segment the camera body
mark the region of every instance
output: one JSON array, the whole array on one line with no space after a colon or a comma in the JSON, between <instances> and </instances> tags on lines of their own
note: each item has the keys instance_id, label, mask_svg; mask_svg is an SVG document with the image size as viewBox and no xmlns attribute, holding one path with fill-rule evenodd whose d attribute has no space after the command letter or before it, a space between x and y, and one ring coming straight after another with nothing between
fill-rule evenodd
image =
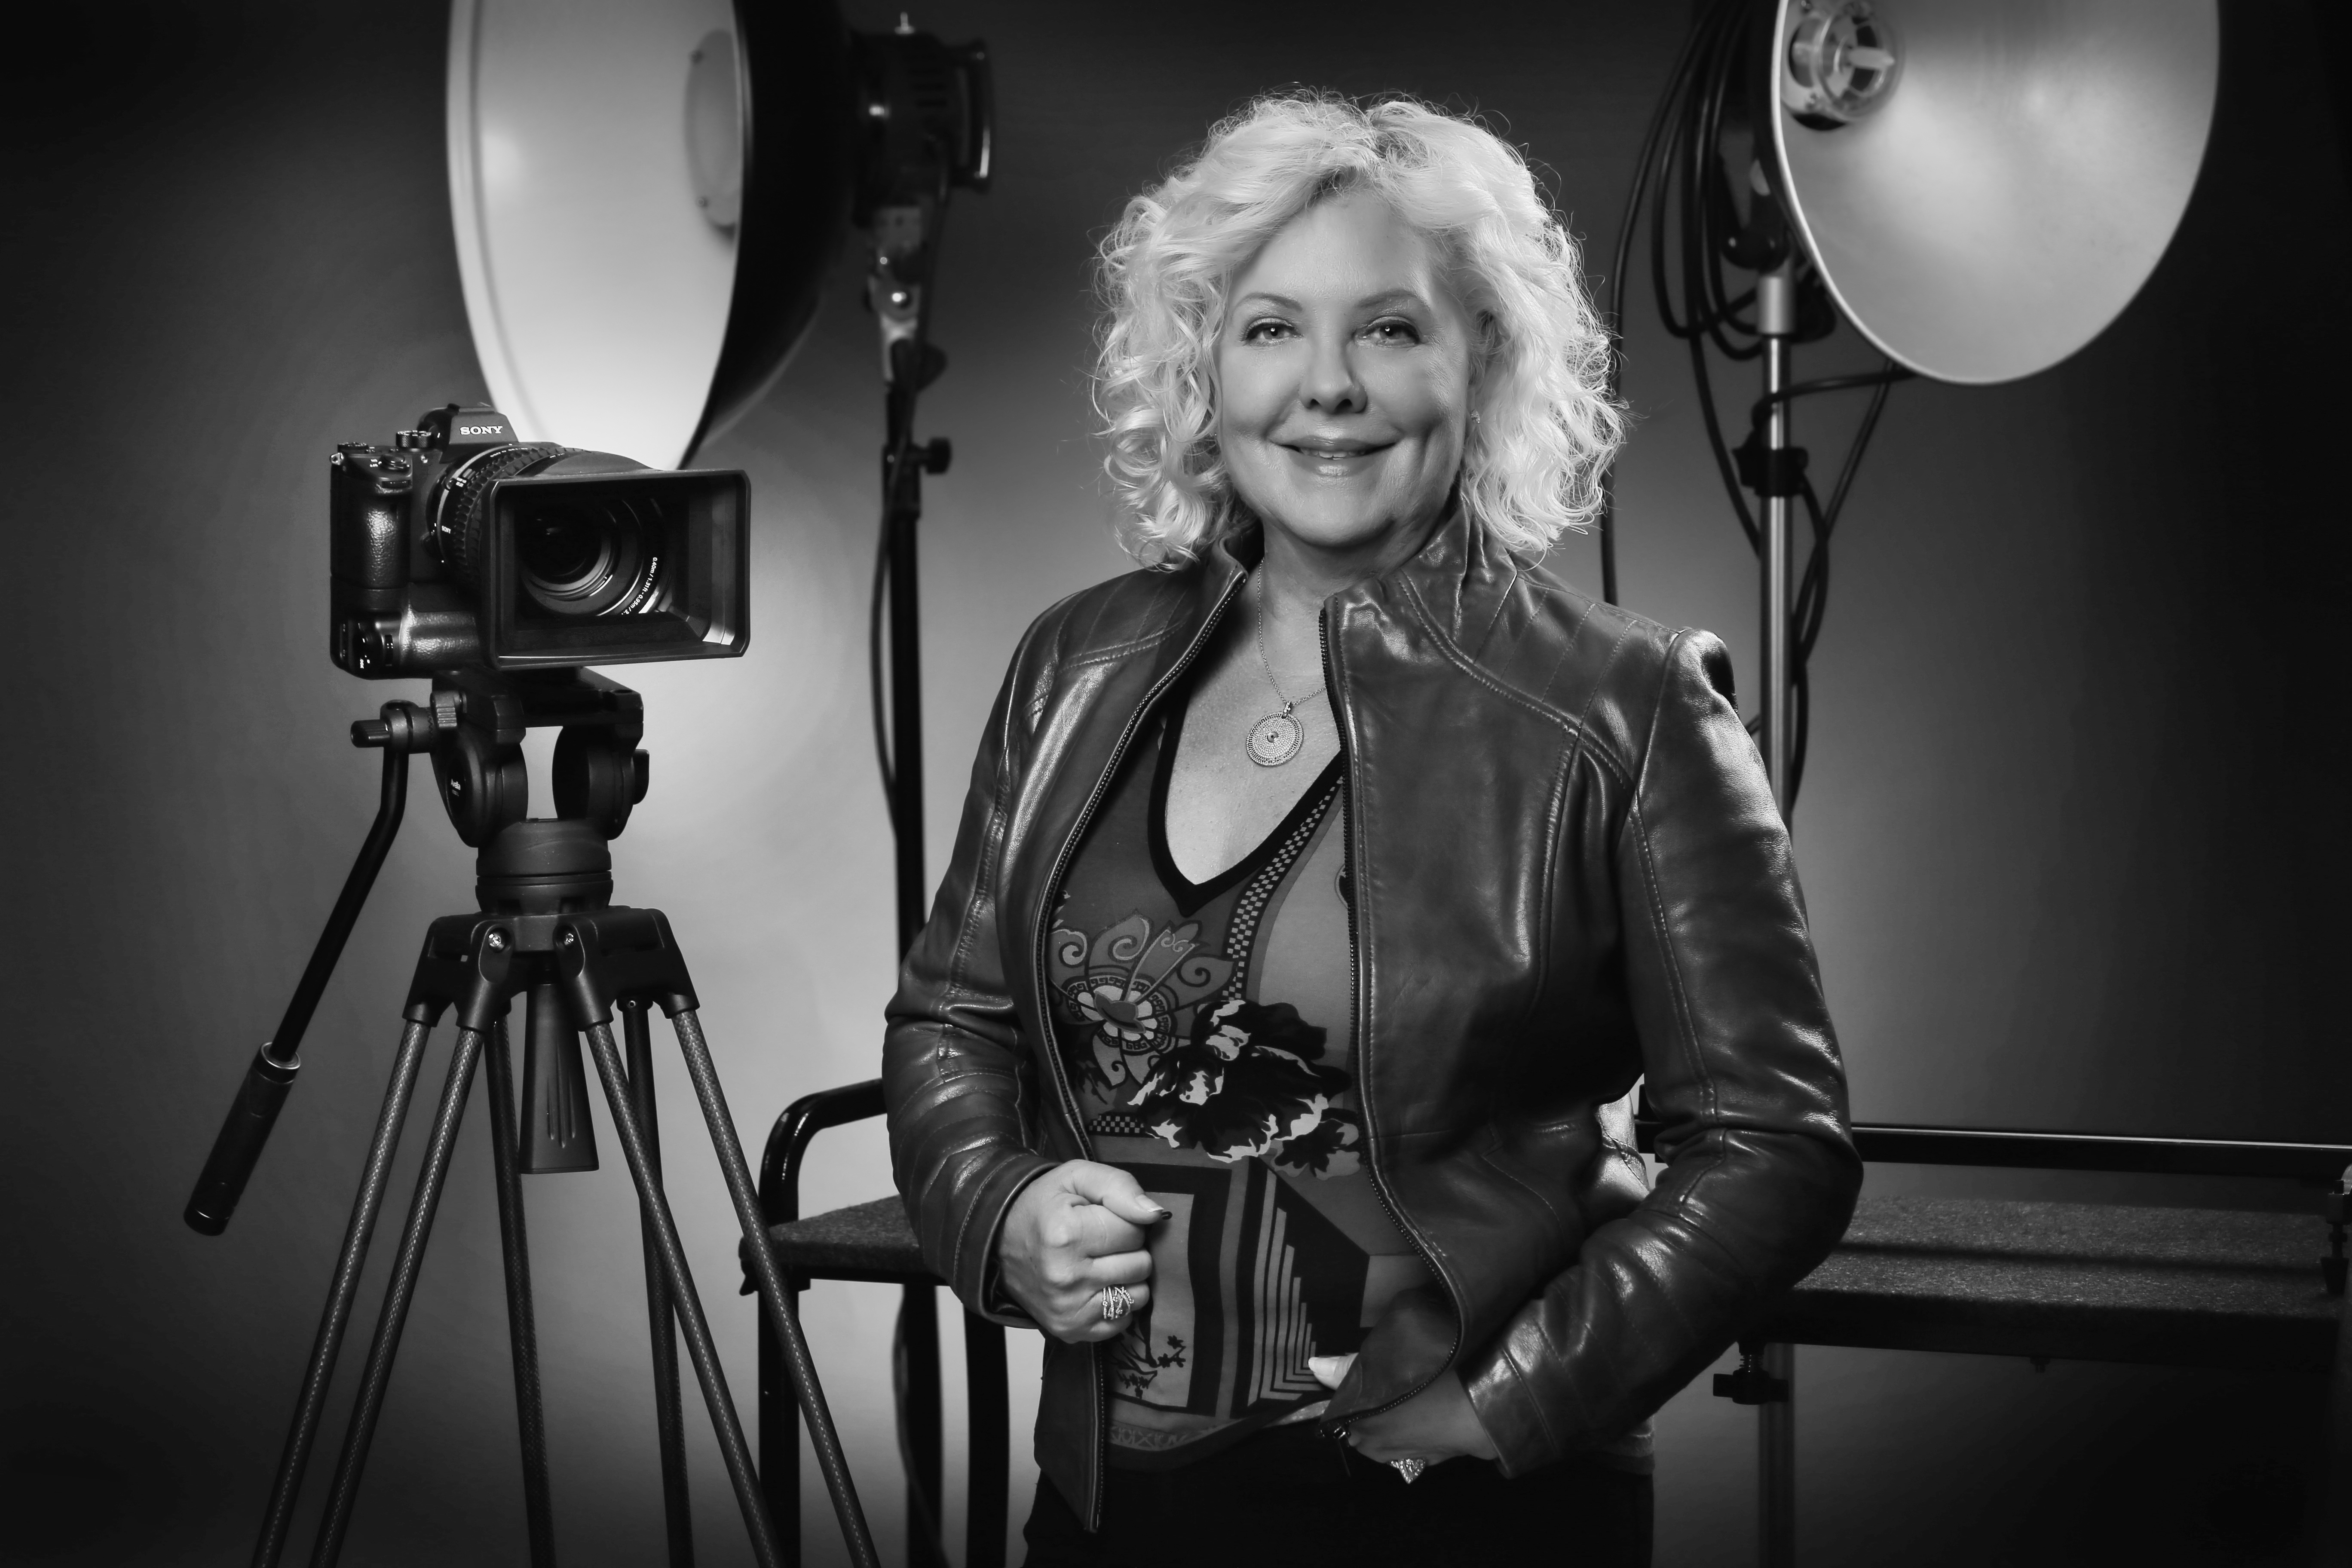
<instances>
[{"instance_id":1,"label":"camera body","mask_svg":"<svg viewBox=\"0 0 2352 1568\"><path fill-rule=\"evenodd\" d=\"M509 421L489 406L452 405L428 414L389 446L345 443L331 458L331 658L345 672L369 679L415 678L478 666L502 672L741 655L748 646L748 479L739 471L655 471L623 457L518 440Z\"/></svg>"}]
</instances>

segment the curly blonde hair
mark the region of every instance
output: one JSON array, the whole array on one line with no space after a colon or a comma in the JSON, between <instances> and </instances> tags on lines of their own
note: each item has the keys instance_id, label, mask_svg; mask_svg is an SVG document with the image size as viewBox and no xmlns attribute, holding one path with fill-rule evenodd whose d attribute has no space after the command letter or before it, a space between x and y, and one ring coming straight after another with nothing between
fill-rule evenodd
<instances>
[{"instance_id":1,"label":"curly blonde hair","mask_svg":"<svg viewBox=\"0 0 2352 1568\"><path fill-rule=\"evenodd\" d=\"M1481 125L1402 96L1362 104L1326 91L1268 94L1213 127L1201 151L1154 187L1133 198L1098 249L1101 324L1094 399L1109 447L1104 466L1122 502L1120 542L1145 566L1177 567L1246 520L1217 442L1213 358L1231 280L1278 230L1317 203L1349 192L1371 191L1435 244L1452 286L1481 329L1459 495L1468 517L1511 552L1539 555L1566 530L1585 526L1599 506L1601 477L1623 435L1623 415L1607 392L1610 342L1581 282L1578 249L1518 153Z\"/></svg>"}]
</instances>

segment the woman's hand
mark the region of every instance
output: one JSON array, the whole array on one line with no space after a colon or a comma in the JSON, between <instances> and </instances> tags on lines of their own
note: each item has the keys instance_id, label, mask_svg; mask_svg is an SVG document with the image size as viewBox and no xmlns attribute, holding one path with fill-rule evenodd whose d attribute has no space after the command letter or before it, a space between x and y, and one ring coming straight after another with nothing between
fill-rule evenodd
<instances>
[{"instance_id":1,"label":"woman's hand","mask_svg":"<svg viewBox=\"0 0 2352 1568\"><path fill-rule=\"evenodd\" d=\"M1103 1318L1104 1292L1108 1286L1127 1286L1131 1310L1139 1310L1149 1302L1151 1268L1144 1227L1167 1218L1169 1213L1146 1195L1130 1174L1115 1167L1076 1159L1040 1176L1022 1191L1006 1214L999 1242L1000 1281L1005 1292L1049 1334L1068 1343L1109 1340L1126 1330L1125 1314L1113 1322Z\"/></svg>"},{"instance_id":2,"label":"woman's hand","mask_svg":"<svg viewBox=\"0 0 2352 1568\"><path fill-rule=\"evenodd\" d=\"M1450 1367L1420 1394L1391 1409L1349 1422L1348 1443L1368 1458L1385 1463L1403 1459L1418 1459L1434 1463L1463 1455L1493 1461L1499 1453L1480 1423L1457 1373ZM1343 1380L1353 1357L1312 1358L1309 1369L1326 1386L1335 1388Z\"/></svg>"}]
</instances>

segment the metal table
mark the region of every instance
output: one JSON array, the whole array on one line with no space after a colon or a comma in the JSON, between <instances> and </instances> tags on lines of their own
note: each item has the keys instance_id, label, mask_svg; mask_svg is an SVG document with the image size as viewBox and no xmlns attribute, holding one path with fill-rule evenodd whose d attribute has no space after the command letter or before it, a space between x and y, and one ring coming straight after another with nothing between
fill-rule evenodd
<instances>
[{"instance_id":1,"label":"metal table","mask_svg":"<svg viewBox=\"0 0 2352 1568\"><path fill-rule=\"evenodd\" d=\"M2335 1362L2344 1300L2326 1291L2317 1262L2327 1251L2327 1225L2320 1215L2086 1204L1865 1197L1837 1250L1768 1316L1759 1336L1777 1342L2246 1369L2328 1372Z\"/></svg>"},{"instance_id":2,"label":"metal table","mask_svg":"<svg viewBox=\"0 0 2352 1568\"><path fill-rule=\"evenodd\" d=\"M1759 1560L1764 1568L1794 1568L1796 1551L1793 1344L2307 1373L2330 1378L2331 1465L2320 1530L2327 1539L2352 1542L2352 1315L2344 1308L2350 1147L1865 1125L1853 1129L1864 1162L2264 1177L2313 1188L2305 1214L2117 1205L1923 1198L1864 1198L1839 1247L1742 1338L1739 1369L1715 1377L1716 1393L1759 1408ZM1655 1122L1637 1117L1639 1147L1653 1152Z\"/></svg>"}]
</instances>

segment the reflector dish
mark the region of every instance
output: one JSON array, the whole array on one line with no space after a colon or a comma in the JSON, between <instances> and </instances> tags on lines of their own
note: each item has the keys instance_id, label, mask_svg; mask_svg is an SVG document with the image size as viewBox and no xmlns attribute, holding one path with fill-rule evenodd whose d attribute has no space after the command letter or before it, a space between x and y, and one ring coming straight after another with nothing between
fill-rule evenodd
<instances>
[{"instance_id":1,"label":"reflector dish","mask_svg":"<svg viewBox=\"0 0 2352 1568\"><path fill-rule=\"evenodd\" d=\"M2185 211L2210 132L2218 72L2218 18L2212 0L1777 0L1771 102L1778 183L1791 217L1841 309L1864 335L1901 363L1941 381L1974 384L2002 382L2051 367L2084 345L2118 315L2152 272ZM1853 33L1843 11L1885 37L1896 58L1880 102L1863 104L1847 122L1791 108L1821 73L1813 41Z\"/></svg>"},{"instance_id":2,"label":"reflector dish","mask_svg":"<svg viewBox=\"0 0 2352 1568\"><path fill-rule=\"evenodd\" d=\"M454 226L467 316L492 401L514 421L520 438L620 453L674 467L772 382L811 316L846 205L847 42L830 4L766 4L740 18L729 0L454 0L448 56L447 149Z\"/></svg>"}]
</instances>

